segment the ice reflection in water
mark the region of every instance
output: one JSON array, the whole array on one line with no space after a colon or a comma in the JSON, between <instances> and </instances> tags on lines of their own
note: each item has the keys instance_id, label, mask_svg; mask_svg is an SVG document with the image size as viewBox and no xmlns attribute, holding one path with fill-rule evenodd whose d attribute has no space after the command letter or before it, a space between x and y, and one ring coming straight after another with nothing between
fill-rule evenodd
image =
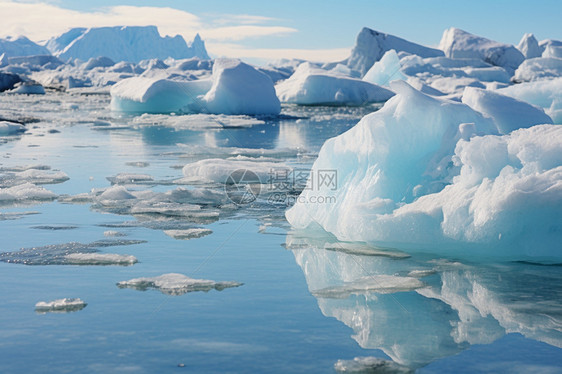
<instances>
[{"instance_id":1,"label":"ice reflection in water","mask_svg":"<svg viewBox=\"0 0 562 374\"><path fill-rule=\"evenodd\" d=\"M382 349L396 363L416 369L438 359L453 355L475 344L489 344L509 333L519 333L528 338L544 342L562 348L562 308L559 302L562 296L562 278L557 266L541 266L517 263L479 264L413 257L403 258L349 252L350 243L341 243L342 251L327 250L341 245L321 236L313 237L311 232L293 233L287 235L286 248L292 251L305 276L310 292L317 297L318 305L325 316L334 317L354 330L353 337L363 349ZM405 279L414 279L419 275L425 287L401 287ZM375 279L373 288L349 287L362 283L365 277ZM380 292L376 279L381 279L379 285L391 291L394 280L394 292ZM324 290L341 290L335 297Z\"/></svg>"}]
</instances>

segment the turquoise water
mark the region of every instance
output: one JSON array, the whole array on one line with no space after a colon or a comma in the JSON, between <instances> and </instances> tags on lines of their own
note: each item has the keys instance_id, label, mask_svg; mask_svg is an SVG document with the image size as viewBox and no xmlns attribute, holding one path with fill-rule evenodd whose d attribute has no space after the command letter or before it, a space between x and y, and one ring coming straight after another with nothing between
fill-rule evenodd
<instances>
[{"instance_id":1,"label":"turquoise water","mask_svg":"<svg viewBox=\"0 0 562 374\"><path fill-rule=\"evenodd\" d=\"M87 202L71 202L63 198L110 186L107 178L126 173L149 174L156 182L127 185L129 190L165 192L179 187L169 182L182 178L181 165L210 157L221 147L281 150L298 147L300 152L269 152L263 157L304 169L310 166L323 142L353 126L365 114L377 107L343 109L284 107L284 117L247 128L209 129L180 129L167 126L167 119L156 118L152 126L136 125L133 118L122 118L107 112L109 97L50 93L43 98L0 96L0 117L37 121L28 124L29 134L2 138L0 168L42 164L67 173L69 181L43 186L61 197L56 201L2 204L0 213L33 212L16 219L0 220L1 252L73 242L92 243L101 240L137 240L143 243L99 248L101 253L132 254L140 261L131 266L43 265L30 266L0 262L0 372L13 373L75 372L196 373L231 373L281 372L320 373L333 372L335 362L365 356L392 359L404 367L422 372L562 372L562 267L513 262L481 263L469 258L445 258L419 254L405 256L400 250L369 256L360 245L340 244L324 232L293 232L282 217L287 205L269 203L264 198L240 207L202 207L203 211L220 211L218 219L199 220L155 214L118 214L120 206L101 206ZM152 288L145 291L117 288L116 283L134 278L156 276L177 272L195 278L244 283L240 287L170 296ZM365 276L407 276L413 270L424 272L422 289L352 292L341 288ZM89 305L76 312L37 314L33 308L37 302L77 296ZM213 234L190 240L176 240L162 230L188 227L209 228ZM224 189L224 185L213 183L180 184L182 188ZM332 287L341 291L338 297L327 297L317 291ZM110 230L124 235L111 238L103 234ZM111 122L110 130L98 125L94 121Z\"/></svg>"}]
</instances>

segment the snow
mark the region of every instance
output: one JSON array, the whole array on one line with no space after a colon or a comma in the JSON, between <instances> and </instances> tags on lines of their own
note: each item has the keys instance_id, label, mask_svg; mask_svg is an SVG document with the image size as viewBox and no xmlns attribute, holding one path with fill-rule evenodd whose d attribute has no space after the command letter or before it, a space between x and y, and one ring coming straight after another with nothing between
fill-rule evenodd
<instances>
[{"instance_id":1,"label":"snow","mask_svg":"<svg viewBox=\"0 0 562 374\"><path fill-rule=\"evenodd\" d=\"M404 80L407 78L400 72L401 65L397 54L395 50L389 50L384 54L382 58L373 65L362 78L364 81L382 86L388 86L391 81L399 79Z\"/></svg>"},{"instance_id":2,"label":"snow","mask_svg":"<svg viewBox=\"0 0 562 374\"><path fill-rule=\"evenodd\" d=\"M523 54L526 59L541 57L542 52L538 42L534 35L530 33L525 33L517 47L522 54Z\"/></svg>"},{"instance_id":3,"label":"snow","mask_svg":"<svg viewBox=\"0 0 562 374\"><path fill-rule=\"evenodd\" d=\"M473 253L512 258L554 257L559 259L562 254L557 252L560 235L562 188L560 181L562 174L562 126L542 125L514 131L508 135L498 136L494 123L466 105L429 97L415 90L402 81L396 81L391 86L398 94L379 111L366 116L352 129L324 144L312 169L312 176L320 170L337 170L337 189L332 185L319 186L316 190L303 191L296 204L286 212L287 220L296 228L319 226L335 235L339 240L368 242L384 246L460 254ZM315 203L321 195L323 203Z\"/></svg>"},{"instance_id":4,"label":"snow","mask_svg":"<svg viewBox=\"0 0 562 374\"><path fill-rule=\"evenodd\" d=\"M172 295L180 295L192 292L200 291L207 292L213 289L220 291L226 288L240 287L243 283L233 282L217 282L210 280L198 279L194 279L178 273L170 273L154 277L149 277L137 278L117 283L118 288L131 288L139 290L145 290L151 288L156 289L165 294Z\"/></svg>"},{"instance_id":5,"label":"snow","mask_svg":"<svg viewBox=\"0 0 562 374\"><path fill-rule=\"evenodd\" d=\"M88 305L79 298L64 298L47 302L43 301L36 303L35 308L36 312L41 313L56 312L60 312L64 313L67 312L78 311L82 309Z\"/></svg>"},{"instance_id":6,"label":"snow","mask_svg":"<svg viewBox=\"0 0 562 374\"><path fill-rule=\"evenodd\" d=\"M179 59L197 57L209 59L204 44L198 34L189 46L180 35L161 37L156 26L116 26L114 27L75 28L55 38L50 39L46 45L52 54L64 60L77 59L85 61L102 56L107 57L116 62L125 61L137 63L142 60L154 58L165 59L169 57ZM32 54L49 54L47 53L34 53Z\"/></svg>"},{"instance_id":7,"label":"snow","mask_svg":"<svg viewBox=\"0 0 562 374\"><path fill-rule=\"evenodd\" d=\"M525 58L522 53L513 46L496 42L482 37L471 34L463 30L453 27L444 31L439 47L444 52L447 57L454 58L479 58L493 65L500 66L513 71L522 63Z\"/></svg>"},{"instance_id":8,"label":"snow","mask_svg":"<svg viewBox=\"0 0 562 374\"><path fill-rule=\"evenodd\" d=\"M0 136L12 135L16 134L20 134L26 131L27 130L25 126L21 124L12 122L4 121L0 121Z\"/></svg>"},{"instance_id":9,"label":"snow","mask_svg":"<svg viewBox=\"0 0 562 374\"><path fill-rule=\"evenodd\" d=\"M561 77L550 80L543 80L518 84L498 90L501 94L513 97L517 99L543 108L556 124L562 124L562 77Z\"/></svg>"},{"instance_id":10,"label":"snow","mask_svg":"<svg viewBox=\"0 0 562 374\"><path fill-rule=\"evenodd\" d=\"M516 82L525 82L562 77L562 58L555 58L539 57L526 60L521 64L515 72L513 79Z\"/></svg>"},{"instance_id":11,"label":"snow","mask_svg":"<svg viewBox=\"0 0 562 374\"><path fill-rule=\"evenodd\" d=\"M539 124L553 124L552 120L549 116L545 114L543 109L505 95L495 92L472 87L466 87L461 101L477 111L493 119L500 134L507 134L516 129L530 127Z\"/></svg>"},{"instance_id":12,"label":"snow","mask_svg":"<svg viewBox=\"0 0 562 374\"><path fill-rule=\"evenodd\" d=\"M129 255L112 254L104 253L72 253L65 256L67 264L76 265L116 265L127 266L132 265L138 262L137 258L133 256Z\"/></svg>"},{"instance_id":13,"label":"snow","mask_svg":"<svg viewBox=\"0 0 562 374\"><path fill-rule=\"evenodd\" d=\"M0 56L4 55L7 57L27 56L38 55L49 55L50 53L46 48L39 45L33 42L27 38L23 36L17 37L8 37L0 40Z\"/></svg>"},{"instance_id":14,"label":"snow","mask_svg":"<svg viewBox=\"0 0 562 374\"><path fill-rule=\"evenodd\" d=\"M356 43L349 58L345 61L347 66L354 70L359 71L362 76L372 67L375 62L380 60L387 51L394 50L397 52L405 52L423 57L434 57L443 56L443 52L439 50L413 43L398 37L380 32L367 28L363 28L360 32L357 37Z\"/></svg>"},{"instance_id":15,"label":"snow","mask_svg":"<svg viewBox=\"0 0 562 374\"><path fill-rule=\"evenodd\" d=\"M235 59L221 59L215 59L213 67L212 78L213 83L210 89L201 100L201 104L206 112L213 114L220 114L239 115L243 114L256 115L278 115L281 109L279 100L276 95L272 80L269 76L259 71L247 64Z\"/></svg>"},{"instance_id":16,"label":"snow","mask_svg":"<svg viewBox=\"0 0 562 374\"><path fill-rule=\"evenodd\" d=\"M297 69L293 75L288 79L276 85L277 94L282 102L306 105L361 105L374 102L383 102L389 99L394 94L389 90L384 88L361 80L349 77L334 71L329 71L315 67L309 63L303 63Z\"/></svg>"}]
</instances>

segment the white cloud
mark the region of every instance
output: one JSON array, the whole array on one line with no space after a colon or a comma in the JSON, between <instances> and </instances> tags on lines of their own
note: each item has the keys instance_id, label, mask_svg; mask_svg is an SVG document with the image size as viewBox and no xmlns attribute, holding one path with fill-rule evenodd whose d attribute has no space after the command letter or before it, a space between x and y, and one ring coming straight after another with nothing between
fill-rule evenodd
<instances>
[{"instance_id":1,"label":"white cloud","mask_svg":"<svg viewBox=\"0 0 562 374\"><path fill-rule=\"evenodd\" d=\"M233 57L257 60L263 61L270 60L275 60L285 58L305 59L306 60L323 62L343 60L349 56L351 48L317 49L284 49L266 48L247 48L236 44L220 43L208 43L207 48L210 53L218 57Z\"/></svg>"}]
</instances>

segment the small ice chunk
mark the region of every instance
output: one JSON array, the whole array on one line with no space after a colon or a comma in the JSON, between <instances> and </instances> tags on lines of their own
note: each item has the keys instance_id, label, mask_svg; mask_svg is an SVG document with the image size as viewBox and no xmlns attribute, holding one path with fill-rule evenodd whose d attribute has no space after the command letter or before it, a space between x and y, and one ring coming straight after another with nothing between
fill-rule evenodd
<instances>
[{"instance_id":1,"label":"small ice chunk","mask_svg":"<svg viewBox=\"0 0 562 374\"><path fill-rule=\"evenodd\" d=\"M188 240L198 238L212 234L212 230L204 228L191 228L193 229L173 230L164 230L165 234L175 239L184 240Z\"/></svg>"},{"instance_id":2,"label":"small ice chunk","mask_svg":"<svg viewBox=\"0 0 562 374\"><path fill-rule=\"evenodd\" d=\"M63 313L72 312L81 310L86 307L87 303L86 303L79 298L65 298L47 302L43 301L36 303L35 308L36 312L41 313L46 313L50 312Z\"/></svg>"},{"instance_id":3,"label":"small ice chunk","mask_svg":"<svg viewBox=\"0 0 562 374\"><path fill-rule=\"evenodd\" d=\"M414 277L405 277L390 275L374 275L360 278L354 281L346 282L341 286L334 286L321 289L311 292L315 297L322 298L335 298L339 299L346 298L352 294L377 293L385 294L392 293L412 291L423 287L426 285Z\"/></svg>"},{"instance_id":4,"label":"small ice chunk","mask_svg":"<svg viewBox=\"0 0 562 374\"><path fill-rule=\"evenodd\" d=\"M120 173L115 176L105 178L113 184L129 184L140 183L151 182L154 180L152 176L145 174L124 173Z\"/></svg>"},{"instance_id":5,"label":"small ice chunk","mask_svg":"<svg viewBox=\"0 0 562 374\"><path fill-rule=\"evenodd\" d=\"M408 273L407 277L422 278L431 275L436 274L436 270L432 269L425 269L423 270L413 270Z\"/></svg>"},{"instance_id":6,"label":"small ice chunk","mask_svg":"<svg viewBox=\"0 0 562 374\"><path fill-rule=\"evenodd\" d=\"M55 199L57 195L50 191L42 187L35 185L31 183L24 183L19 185L7 188L0 188L0 203L19 201L40 201L51 200Z\"/></svg>"},{"instance_id":7,"label":"small ice chunk","mask_svg":"<svg viewBox=\"0 0 562 374\"><path fill-rule=\"evenodd\" d=\"M4 121L0 121L0 136L4 136L18 134L22 133L26 131L27 131L26 127L22 124L12 122Z\"/></svg>"},{"instance_id":8,"label":"small ice chunk","mask_svg":"<svg viewBox=\"0 0 562 374\"><path fill-rule=\"evenodd\" d=\"M236 181L242 181L248 183L261 183L265 184L271 177L275 173L289 173L292 169L288 166L282 163L264 162L241 160L227 160L214 158L202 160L185 165L182 171L186 178L200 179L202 181L210 181L220 183L227 183L232 177ZM246 178L238 174L244 174Z\"/></svg>"},{"instance_id":9,"label":"small ice chunk","mask_svg":"<svg viewBox=\"0 0 562 374\"><path fill-rule=\"evenodd\" d=\"M233 282L217 282L210 280L198 279L194 279L178 273L169 273L154 277L137 278L117 283L118 288L131 288L144 291L150 288L158 290L167 295L182 295L191 292L202 291L207 292L213 289L220 291L226 288L238 287L244 284L243 283Z\"/></svg>"},{"instance_id":10,"label":"small ice chunk","mask_svg":"<svg viewBox=\"0 0 562 374\"><path fill-rule=\"evenodd\" d=\"M356 357L352 360L338 360L334 366L334 368L337 372L348 373L360 373L397 374L408 374L413 372L413 370L405 366L396 363L392 361L374 357Z\"/></svg>"},{"instance_id":11,"label":"small ice chunk","mask_svg":"<svg viewBox=\"0 0 562 374\"><path fill-rule=\"evenodd\" d=\"M76 265L116 265L127 266L132 265L138 262L137 258L131 255L110 254L106 253L72 253L65 256L67 264Z\"/></svg>"},{"instance_id":12,"label":"small ice chunk","mask_svg":"<svg viewBox=\"0 0 562 374\"><path fill-rule=\"evenodd\" d=\"M104 231L104 236L109 237L121 237L126 236L128 235L124 233L119 231L111 230L106 230L108 231Z\"/></svg>"}]
</instances>

